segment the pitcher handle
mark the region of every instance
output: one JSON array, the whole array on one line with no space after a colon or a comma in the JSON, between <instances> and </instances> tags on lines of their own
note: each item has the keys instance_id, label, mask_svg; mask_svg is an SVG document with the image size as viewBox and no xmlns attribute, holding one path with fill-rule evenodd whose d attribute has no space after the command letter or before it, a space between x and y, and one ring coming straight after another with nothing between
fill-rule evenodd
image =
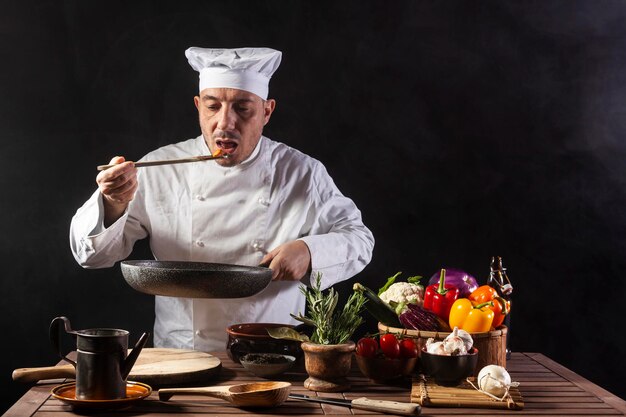
<instances>
[{"instance_id":1,"label":"pitcher handle","mask_svg":"<svg viewBox=\"0 0 626 417\"><path fill-rule=\"evenodd\" d=\"M76 368L76 362L68 358L62 353L60 345L60 340L59 336L60 332L59 326L62 321L64 324L64 330L69 334L75 335L77 333L72 330L69 319L63 316L61 316L53 319L50 325L49 331L50 339L55 350L59 355L61 359L71 364Z\"/></svg>"}]
</instances>

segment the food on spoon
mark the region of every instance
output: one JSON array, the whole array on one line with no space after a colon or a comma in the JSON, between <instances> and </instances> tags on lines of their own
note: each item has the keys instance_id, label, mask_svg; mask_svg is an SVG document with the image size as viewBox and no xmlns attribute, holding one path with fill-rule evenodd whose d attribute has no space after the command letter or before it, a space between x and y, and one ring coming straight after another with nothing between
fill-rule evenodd
<instances>
[{"instance_id":1,"label":"food on spoon","mask_svg":"<svg viewBox=\"0 0 626 417\"><path fill-rule=\"evenodd\" d=\"M218 148L212 153L212 157L215 157L222 156L223 152L221 148ZM223 156L227 157L227 154Z\"/></svg>"}]
</instances>

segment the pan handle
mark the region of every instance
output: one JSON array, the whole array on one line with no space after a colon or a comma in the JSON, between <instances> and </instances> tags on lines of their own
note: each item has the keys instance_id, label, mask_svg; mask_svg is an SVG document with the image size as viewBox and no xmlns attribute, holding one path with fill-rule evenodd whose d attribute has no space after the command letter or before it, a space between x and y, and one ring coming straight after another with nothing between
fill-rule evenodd
<instances>
[{"instance_id":1,"label":"pan handle","mask_svg":"<svg viewBox=\"0 0 626 417\"><path fill-rule=\"evenodd\" d=\"M60 331L59 327L62 321L64 324L64 329L66 333L70 334L75 336L77 334L71 329L71 325L68 318L61 316L53 319L50 325L49 331L50 339L55 350L59 355L61 359L71 364L76 368L76 362L68 358L63 354L61 350L59 337Z\"/></svg>"}]
</instances>

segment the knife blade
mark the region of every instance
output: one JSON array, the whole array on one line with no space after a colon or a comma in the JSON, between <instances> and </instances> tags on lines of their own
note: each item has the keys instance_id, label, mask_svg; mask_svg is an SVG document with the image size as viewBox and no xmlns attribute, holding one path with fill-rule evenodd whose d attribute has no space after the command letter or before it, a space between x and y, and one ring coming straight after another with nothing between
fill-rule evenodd
<instances>
[{"instance_id":1,"label":"knife blade","mask_svg":"<svg viewBox=\"0 0 626 417\"><path fill-rule=\"evenodd\" d=\"M378 400L374 400L363 397L351 400L336 398L313 397L301 394L290 393L288 398L299 400L321 403L377 412L389 414L405 415L410 416L421 414L421 408L419 404L407 403L391 401Z\"/></svg>"}]
</instances>

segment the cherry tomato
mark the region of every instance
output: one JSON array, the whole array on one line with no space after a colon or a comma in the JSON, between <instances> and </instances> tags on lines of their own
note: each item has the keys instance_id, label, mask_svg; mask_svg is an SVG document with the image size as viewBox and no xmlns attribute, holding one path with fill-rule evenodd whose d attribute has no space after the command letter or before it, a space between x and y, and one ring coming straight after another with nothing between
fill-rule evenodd
<instances>
[{"instance_id":1,"label":"cherry tomato","mask_svg":"<svg viewBox=\"0 0 626 417\"><path fill-rule=\"evenodd\" d=\"M383 353L386 357L394 359L400 357L400 345L396 337L392 333L388 333L380 336L380 346Z\"/></svg>"},{"instance_id":2,"label":"cherry tomato","mask_svg":"<svg viewBox=\"0 0 626 417\"><path fill-rule=\"evenodd\" d=\"M400 341L400 356L406 358L412 358L417 357L418 351L417 347L415 343L411 338L405 338Z\"/></svg>"},{"instance_id":3,"label":"cherry tomato","mask_svg":"<svg viewBox=\"0 0 626 417\"><path fill-rule=\"evenodd\" d=\"M378 345L377 341L373 338L365 337L360 339L357 343L356 348L356 353L361 356L369 358L374 358L376 355L378 349Z\"/></svg>"}]
</instances>

